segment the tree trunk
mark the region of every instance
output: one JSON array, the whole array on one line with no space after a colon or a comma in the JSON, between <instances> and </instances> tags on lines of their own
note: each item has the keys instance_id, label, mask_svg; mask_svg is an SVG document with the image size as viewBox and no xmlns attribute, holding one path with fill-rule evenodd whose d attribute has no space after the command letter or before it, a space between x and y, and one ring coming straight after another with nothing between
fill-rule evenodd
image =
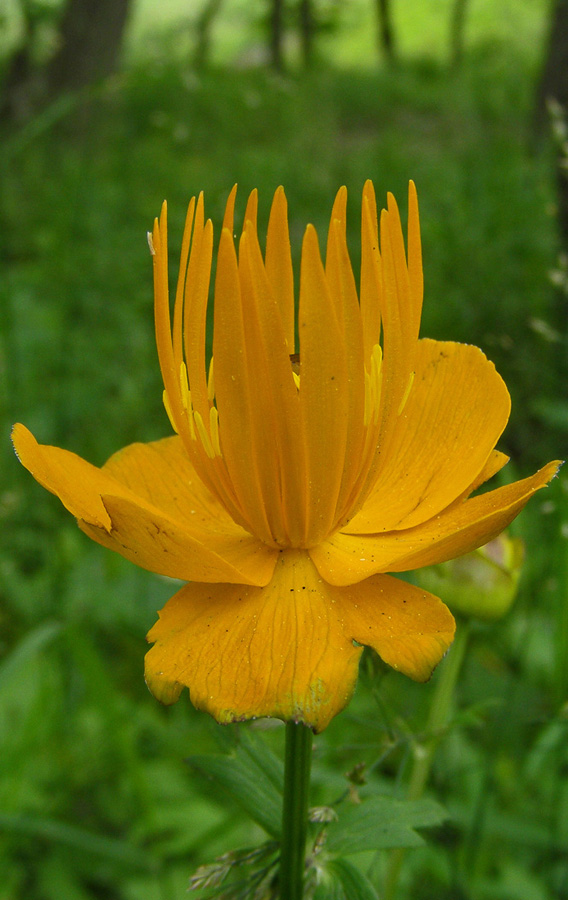
<instances>
[{"instance_id":1,"label":"tree trunk","mask_svg":"<svg viewBox=\"0 0 568 900\"><path fill-rule=\"evenodd\" d=\"M543 133L549 129L549 117L547 107L549 101L553 100L565 108L568 107L568 0L556 0L552 15L543 67L537 90L535 107L534 124L535 133Z\"/></svg>"},{"instance_id":2,"label":"tree trunk","mask_svg":"<svg viewBox=\"0 0 568 900\"><path fill-rule=\"evenodd\" d=\"M314 15L312 5L312 0L300 0L299 7L299 14L300 34L303 63L306 69L311 67L313 60L313 49L315 25Z\"/></svg>"},{"instance_id":3,"label":"tree trunk","mask_svg":"<svg viewBox=\"0 0 568 900\"><path fill-rule=\"evenodd\" d=\"M454 0L450 23L450 67L455 70L460 66L463 56L465 26L468 0Z\"/></svg>"},{"instance_id":4,"label":"tree trunk","mask_svg":"<svg viewBox=\"0 0 568 900\"><path fill-rule=\"evenodd\" d=\"M63 16L60 29L60 48L47 66L46 89L47 97L51 99L65 91L83 88L113 73L118 68L123 36L130 0L68 0Z\"/></svg>"},{"instance_id":5,"label":"tree trunk","mask_svg":"<svg viewBox=\"0 0 568 900\"><path fill-rule=\"evenodd\" d=\"M376 0L378 46L382 56L390 65L394 65L397 58L390 0Z\"/></svg>"},{"instance_id":6,"label":"tree trunk","mask_svg":"<svg viewBox=\"0 0 568 900\"><path fill-rule=\"evenodd\" d=\"M209 60L211 40L211 32L214 21L222 6L223 0L207 0L197 18L195 26L196 34L196 44L194 54L194 64L197 69L202 69L206 67Z\"/></svg>"},{"instance_id":7,"label":"tree trunk","mask_svg":"<svg viewBox=\"0 0 568 900\"><path fill-rule=\"evenodd\" d=\"M533 125L533 131L535 138L552 130L554 118L558 127L562 128L562 120L565 128L568 112L568 0L556 0L552 15L545 58L541 76L537 88ZM557 133L558 153L557 181L558 215L559 232L564 249L568 251L568 180L565 164L567 152L566 139ZM554 112L549 111L549 104L554 104Z\"/></svg>"},{"instance_id":8,"label":"tree trunk","mask_svg":"<svg viewBox=\"0 0 568 900\"><path fill-rule=\"evenodd\" d=\"M269 44L271 65L277 72L282 72L284 68L283 41L284 37L284 24L283 20L284 14L284 0L271 0L270 23L269 21L270 33L270 39Z\"/></svg>"},{"instance_id":9,"label":"tree trunk","mask_svg":"<svg viewBox=\"0 0 568 900\"><path fill-rule=\"evenodd\" d=\"M2 97L0 103L0 121L13 122L21 122L29 118L34 108L38 88L37 75L34 79L34 67L32 61L32 46L34 38L34 23L28 7L25 3L22 9L24 32L23 43L10 60L2 84Z\"/></svg>"}]
</instances>

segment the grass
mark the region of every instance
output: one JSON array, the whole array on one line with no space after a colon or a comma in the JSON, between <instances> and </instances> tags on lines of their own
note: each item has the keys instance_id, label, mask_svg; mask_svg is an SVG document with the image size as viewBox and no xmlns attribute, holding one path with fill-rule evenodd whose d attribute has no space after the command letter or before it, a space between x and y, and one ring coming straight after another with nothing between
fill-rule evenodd
<instances>
[{"instance_id":1,"label":"grass","mask_svg":"<svg viewBox=\"0 0 568 900\"><path fill-rule=\"evenodd\" d=\"M0 454L0 900L162 900L184 895L193 868L232 847L255 843L261 836L232 805L188 769L184 757L217 749L234 729L222 730L182 701L164 710L147 693L141 676L146 633L173 586L88 543L64 511L19 467L8 446L9 425L21 419L44 441L68 447L99 464L119 446L168 434L153 340L150 262L144 236L166 195L176 244L189 195L202 188L217 229L227 191L238 180L241 201L254 186L260 190L260 219L265 223L271 194L279 183L286 185L296 254L306 220L324 228L334 192L342 182L350 188L350 244L356 265L359 198L364 178L373 177L380 199L390 189L404 202L407 180L414 177L421 197L426 281L424 335L478 343L496 363L513 394L514 412L501 446L514 457L512 478L566 452L566 424L553 410L565 391L564 320L559 298L548 277L557 260L551 154L530 151L527 129L536 61L526 4L515 41L505 41L499 24L491 41L473 38L463 68L450 79L439 57L408 55L398 71L318 67L312 74L279 79L262 70L215 69L199 77L162 56L132 66L71 115L55 110L3 141L1 160L0 402L4 440ZM527 555L518 602L503 624L474 626L451 726L437 754L429 790L449 809L449 821L406 859L400 900L549 900L568 897L568 799L565 788L568 672L568 555L566 482L559 481L535 499L514 528L526 541ZM315 801L327 802L346 785L343 773L362 761L372 782L400 796L435 685L414 686L368 657L354 702L316 742ZM270 745L281 751L281 729L266 732ZM379 884L383 859L372 863Z\"/></svg>"}]
</instances>

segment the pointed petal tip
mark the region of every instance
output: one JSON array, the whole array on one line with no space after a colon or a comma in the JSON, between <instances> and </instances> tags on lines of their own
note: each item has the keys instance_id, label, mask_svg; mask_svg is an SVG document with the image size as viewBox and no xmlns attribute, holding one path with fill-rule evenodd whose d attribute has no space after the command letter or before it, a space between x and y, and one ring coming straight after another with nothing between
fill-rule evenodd
<instances>
[{"instance_id":1,"label":"pointed petal tip","mask_svg":"<svg viewBox=\"0 0 568 900\"><path fill-rule=\"evenodd\" d=\"M37 446L37 442L29 430L21 423L15 423L12 428L11 433L11 439L14 450L19 461L23 464L22 454L25 452L25 448L26 442L36 446Z\"/></svg>"},{"instance_id":2,"label":"pointed petal tip","mask_svg":"<svg viewBox=\"0 0 568 900\"><path fill-rule=\"evenodd\" d=\"M387 194L387 209L389 214L393 214L398 216L399 212L398 204L395 197L393 193L389 191Z\"/></svg>"},{"instance_id":3,"label":"pointed petal tip","mask_svg":"<svg viewBox=\"0 0 568 900\"><path fill-rule=\"evenodd\" d=\"M312 250L316 249L319 254L319 240L316 228L312 223L308 223L305 230L303 240L302 254L304 251L304 247L308 247Z\"/></svg>"}]
</instances>

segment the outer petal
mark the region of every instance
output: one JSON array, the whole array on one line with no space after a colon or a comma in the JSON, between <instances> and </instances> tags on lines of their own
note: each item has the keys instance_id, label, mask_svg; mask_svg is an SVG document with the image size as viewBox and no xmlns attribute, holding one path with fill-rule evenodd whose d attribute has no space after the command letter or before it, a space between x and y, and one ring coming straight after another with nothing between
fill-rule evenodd
<instances>
[{"instance_id":1,"label":"outer petal","mask_svg":"<svg viewBox=\"0 0 568 900\"><path fill-rule=\"evenodd\" d=\"M387 576L377 576L354 588L342 589L323 583L305 551L282 552L272 582L265 588L218 585L211 589L204 585L187 585L167 603L147 638L155 644L146 656L146 679L150 690L164 703L176 702L184 685L189 687L192 702L223 723L265 715L304 722L320 732L348 701L355 685L361 648L354 645L354 641L374 647L388 664L418 680L426 680L452 641L454 620L443 603L427 592Z\"/></svg>"},{"instance_id":2,"label":"outer petal","mask_svg":"<svg viewBox=\"0 0 568 900\"><path fill-rule=\"evenodd\" d=\"M193 534L179 522L162 515L159 510L142 506L123 497L103 495L102 499L111 519L111 532L80 521L79 525L88 536L109 549L114 550L141 567L158 574L186 581L198 581L210 583L224 582L263 585L270 581L278 553L270 549L242 529L239 534L216 533L203 531Z\"/></svg>"},{"instance_id":3,"label":"outer petal","mask_svg":"<svg viewBox=\"0 0 568 900\"><path fill-rule=\"evenodd\" d=\"M352 587L341 590L341 598L345 630L359 643L373 647L386 663L417 681L426 681L453 641L455 629L455 621L450 611L441 600L424 590L387 575L376 575Z\"/></svg>"},{"instance_id":4,"label":"outer petal","mask_svg":"<svg viewBox=\"0 0 568 900\"><path fill-rule=\"evenodd\" d=\"M288 551L281 554L273 579L266 588L217 585L213 588L195 584L186 586L167 603L147 638L155 644L146 656L146 678L149 688L160 701L167 703L175 702L184 686L188 685L193 705L209 712L221 723L261 716L273 716L288 720L302 721L319 731L347 704L355 685L361 648L354 646L342 620L343 611L333 603L342 592L323 583L307 554L301 551Z\"/></svg>"},{"instance_id":5,"label":"outer petal","mask_svg":"<svg viewBox=\"0 0 568 900\"><path fill-rule=\"evenodd\" d=\"M398 572L435 564L463 555L490 541L509 525L535 492L546 485L555 475L560 464L556 460L528 478L464 501L458 501L430 520L413 528L376 535L352 535L339 532L323 543L309 550L311 557L323 578L331 584L346 585L357 583L378 572Z\"/></svg>"},{"instance_id":6,"label":"outer petal","mask_svg":"<svg viewBox=\"0 0 568 900\"><path fill-rule=\"evenodd\" d=\"M176 435L155 442L131 444L115 453L102 467L102 471L110 475L139 498L145 500L173 518L188 519L192 526L202 527L207 530L215 530L220 527L225 530L243 533L243 529L235 524L218 500L203 483L195 471L181 438Z\"/></svg>"},{"instance_id":7,"label":"outer petal","mask_svg":"<svg viewBox=\"0 0 568 900\"><path fill-rule=\"evenodd\" d=\"M388 450L388 459L365 505L344 529L350 534L375 533L418 525L447 507L471 485L486 463L507 422L510 410L510 400L507 388L493 366L477 347L455 343L423 340L418 343L415 379L407 402L398 418Z\"/></svg>"},{"instance_id":8,"label":"outer petal","mask_svg":"<svg viewBox=\"0 0 568 900\"><path fill-rule=\"evenodd\" d=\"M90 537L151 571L180 579L256 584L265 584L270 580L277 555L231 521L198 479L177 437L147 445L134 444L114 455L101 470L69 451L39 444L24 426L16 425L13 432L14 445L22 463L44 487L57 495Z\"/></svg>"}]
</instances>

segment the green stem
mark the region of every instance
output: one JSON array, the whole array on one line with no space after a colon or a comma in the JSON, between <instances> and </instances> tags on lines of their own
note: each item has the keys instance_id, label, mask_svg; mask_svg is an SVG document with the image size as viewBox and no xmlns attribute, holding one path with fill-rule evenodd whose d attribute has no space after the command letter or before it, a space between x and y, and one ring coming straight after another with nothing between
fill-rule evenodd
<instances>
[{"instance_id":1,"label":"green stem","mask_svg":"<svg viewBox=\"0 0 568 900\"><path fill-rule=\"evenodd\" d=\"M426 728L427 740L416 750L407 795L408 800L418 800L422 795L427 783L436 751L450 716L455 689L467 646L470 632L469 621L459 620L454 641L442 666L430 707ZM394 900L400 872L406 852L403 848L392 852L386 876L383 900Z\"/></svg>"},{"instance_id":2,"label":"green stem","mask_svg":"<svg viewBox=\"0 0 568 900\"><path fill-rule=\"evenodd\" d=\"M308 805L313 732L305 725L287 722L286 730L284 789L280 867L280 900L302 900L303 895L305 852L308 823Z\"/></svg>"}]
</instances>

